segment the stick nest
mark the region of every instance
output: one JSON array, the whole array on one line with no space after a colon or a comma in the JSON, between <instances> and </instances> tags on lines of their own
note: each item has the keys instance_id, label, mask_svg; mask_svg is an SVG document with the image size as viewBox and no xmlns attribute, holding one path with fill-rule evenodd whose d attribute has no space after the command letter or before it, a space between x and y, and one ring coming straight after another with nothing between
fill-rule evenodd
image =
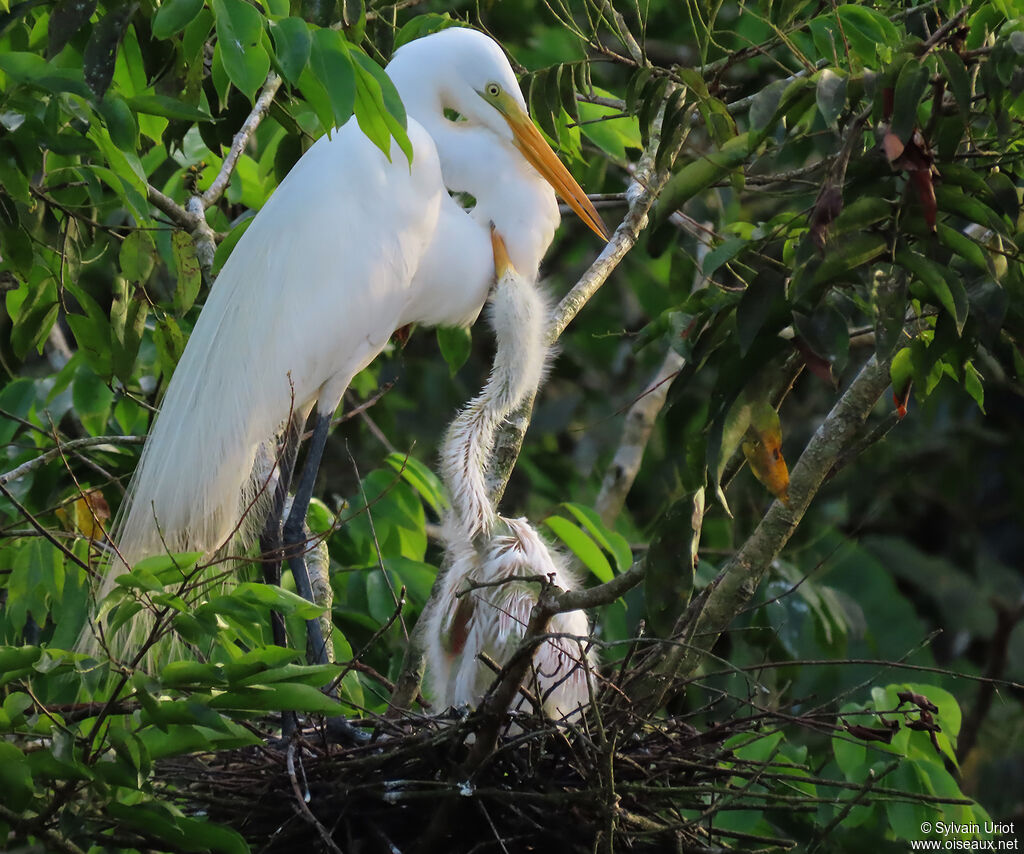
<instances>
[{"instance_id":1,"label":"stick nest","mask_svg":"<svg viewBox=\"0 0 1024 854\"><path fill-rule=\"evenodd\" d=\"M253 852L342 851L348 854L415 852L555 851L561 854L606 850L610 837L619 850L704 852L722 850L707 834L712 814L727 805L729 787L757 773L731 763L722 743L745 725L731 724L702 733L680 719L666 718L609 731L588 722L562 727L525 715L510 723L493 753L470 775L464 766L474 738L474 718L378 720L373 740L355 747L333 743L330 721L307 727L291 739L261 746L165 761L160 772L161 786L187 811L233 827L249 840ZM760 839L755 848L789 848L785 840Z\"/></svg>"}]
</instances>

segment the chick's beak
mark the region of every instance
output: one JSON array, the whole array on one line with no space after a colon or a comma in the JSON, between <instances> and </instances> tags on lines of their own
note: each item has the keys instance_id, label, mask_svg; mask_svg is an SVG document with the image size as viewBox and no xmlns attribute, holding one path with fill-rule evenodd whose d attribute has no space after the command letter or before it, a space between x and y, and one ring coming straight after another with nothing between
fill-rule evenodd
<instances>
[{"instance_id":1,"label":"chick's beak","mask_svg":"<svg viewBox=\"0 0 1024 854\"><path fill-rule=\"evenodd\" d=\"M586 194L549 146L528 115L518 104L509 99L507 103L499 105L499 109L513 132L515 144L526 159L552 186L556 192L596 235L607 241L610 236L604 223Z\"/></svg>"},{"instance_id":2,"label":"chick's beak","mask_svg":"<svg viewBox=\"0 0 1024 854\"><path fill-rule=\"evenodd\" d=\"M491 239L495 268L496 278L500 280L504 276L515 269L510 260L504 240L492 224L491 229Z\"/></svg>"}]
</instances>

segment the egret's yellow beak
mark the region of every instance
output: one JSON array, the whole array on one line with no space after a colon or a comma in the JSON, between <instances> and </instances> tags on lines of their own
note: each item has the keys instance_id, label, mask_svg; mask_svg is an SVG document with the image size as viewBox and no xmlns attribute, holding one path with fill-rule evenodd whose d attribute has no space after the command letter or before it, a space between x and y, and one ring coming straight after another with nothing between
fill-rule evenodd
<instances>
[{"instance_id":1,"label":"egret's yellow beak","mask_svg":"<svg viewBox=\"0 0 1024 854\"><path fill-rule=\"evenodd\" d=\"M528 115L511 96L503 92L496 97L480 94L501 113L513 132L515 144L526 159L552 186L558 194L595 234L607 241L610 236L604 223L586 194L549 146Z\"/></svg>"}]
</instances>

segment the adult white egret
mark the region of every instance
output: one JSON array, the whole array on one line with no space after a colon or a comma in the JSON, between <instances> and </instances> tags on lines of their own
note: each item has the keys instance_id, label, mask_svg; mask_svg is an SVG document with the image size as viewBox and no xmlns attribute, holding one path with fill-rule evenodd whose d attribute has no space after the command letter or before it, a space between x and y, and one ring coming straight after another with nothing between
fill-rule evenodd
<instances>
[{"instance_id":1,"label":"adult white egret","mask_svg":"<svg viewBox=\"0 0 1024 854\"><path fill-rule=\"evenodd\" d=\"M532 124L512 69L496 42L470 29L452 28L403 45L387 68L409 114L408 133L415 153L411 166L395 144L389 161L352 120L311 147L260 210L218 276L173 377L142 454L112 539L126 565L164 551L216 554L233 541L245 546L266 522L263 551L289 549L297 587L308 599L303 523L332 416L353 376L373 360L396 329L408 324L469 324L477 317L495 275L488 225L493 222L505 239L513 264L533 276L560 220L552 187L598 235L607 236L597 212ZM281 519L302 425L315 409L314 430L294 501L282 530ZM470 192L477 201L471 215L452 200L447 190ZM268 470L260 461L273 460L280 472L276 488L267 489ZM455 110L465 121L447 120L444 109ZM287 436L281 455L274 452L282 432ZM108 573L105 590L111 589L116 571Z\"/></svg>"},{"instance_id":2,"label":"adult white egret","mask_svg":"<svg viewBox=\"0 0 1024 854\"><path fill-rule=\"evenodd\" d=\"M489 320L495 334L496 347L491 374L481 393L462 410L450 427L442 450L442 472L453 504L444 524L447 570L434 607L426 616L424 638L433 693L443 706L477 705L495 676L478 658L484 652L505 666L523 638L540 587L529 578L543 577L565 590L579 585L559 554L551 552L527 520L499 517L488 496L485 474L498 427L541 382L548 353L547 334L548 306L531 279L518 273L509 262L500 235L494 235L497 282L491 294ZM545 715L559 721L575 715L589 703L589 661L581 640L589 634L589 622L582 610L557 614L549 622L550 635L537 648L524 686L534 691Z\"/></svg>"}]
</instances>

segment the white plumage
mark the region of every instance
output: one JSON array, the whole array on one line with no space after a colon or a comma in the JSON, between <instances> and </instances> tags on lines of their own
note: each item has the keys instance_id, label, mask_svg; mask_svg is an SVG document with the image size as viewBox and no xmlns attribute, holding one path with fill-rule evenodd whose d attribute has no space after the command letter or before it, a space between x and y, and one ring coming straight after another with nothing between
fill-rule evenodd
<instances>
[{"instance_id":1,"label":"white plumage","mask_svg":"<svg viewBox=\"0 0 1024 854\"><path fill-rule=\"evenodd\" d=\"M532 284L559 221L554 187L595 233L607 236L596 210L530 121L514 74L499 46L479 32L454 27L401 47L387 69L408 111L412 164L394 143L389 161L353 121L313 145L282 182L241 238L213 287L170 384L114 530L113 540L126 565L164 551L215 554L234 542L241 549L253 541L269 512L278 479L288 484L291 473L276 460L277 439L286 427L316 413L316 464L329 421L352 377L375 358L395 330L407 324L472 324L495 277L490 227L503 237L510 265L496 288L492 315L501 356L486 390L454 424L445 449L445 472L454 494L464 499L446 523L451 569L442 603L428 618L434 631L433 677L438 693L449 703L476 703L488 682L473 650L486 651L503 663L521 638L538 586L504 585L457 600L457 590L472 580L496 580L519 574L548 575L563 588L574 582L525 520L501 520L487 500L482 478L498 424L541 378L545 358L544 331L546 308ZM543 643L535 658L536 682L549 715L567 716L587 701L581 644L561 638ZM278 518L267 550L278 549L304 520L305 506L298 500L282 531ZM582 637L588 633L587 618L578 612L557 616L550 630ZM449 190L471 193L477 204L469 214L451 199ZM112 589L117 570L107 573L100 596ZM306 575L301 557L291 562L297 579ZM453 649L452 634L464 631L468 642ZM456 110L465 121L447 120L445 109Z\"/></svg>"},{"instance_id":2,"label":"white plumage","mask_svg":"<svg viewBox=\"0 0 1024 854\"><path fill-rule=\"evenodd\" d=\"M492 294L488 317L496 335L496 350L491 374L482 392L467 405L450 426L442 451L442 471L453 502L444 524L447 569L435 607L424 617L428 668L435 697L445 706L477 705L495 676L478 658L484 652L501 665L506 665L524 636L532 608L537 602L540 584L520 579L543 576L562 589L575 589L579 584L559 554L550 550L526 519L507 519L497 514L489 499L484 477L499 425L541 382L547 357L547 305L531 281L509 266L500 276ZM547 716L560 721L573 716L589 703L589 663L584 645L590 623L582 610L557 614L549 623L548 632L558 636L545 639L535 652L525 687L535 694Z\"/></svg>"},{"instance_id":3,"label":"white plumage","mask_svg":"<svg viewBox=\"0 0 1024 854\"><path fill-rule=\"evenodd\" d=\"M477 317L495 273L487 226L494 222L508 242L513 261L524 270L535 271L559 220L553 184L595 231L603 228L591 204L530 123L516 79L501 49L482 33L454 27L401 47L387 69L407 107L409 137L415 152L411 166L395 144L389 161L352 121L315 144L298 162L251 223L219 275L171 381L112 537L127 564L166 550L215 553L234 539L241 545L251 542L263 521L269 501L266 466L254 465L262 447L265 458L291 414L327 416L335 410L352 377L379 353L394 330L409 323L469 324ZM450 198L446 187L472 192L478 202L469 215ZM466 121L453 122L444 117L444 108L456 109ZM114 585L112 571L101 594Z\"/></svg>"}]
</instances>

